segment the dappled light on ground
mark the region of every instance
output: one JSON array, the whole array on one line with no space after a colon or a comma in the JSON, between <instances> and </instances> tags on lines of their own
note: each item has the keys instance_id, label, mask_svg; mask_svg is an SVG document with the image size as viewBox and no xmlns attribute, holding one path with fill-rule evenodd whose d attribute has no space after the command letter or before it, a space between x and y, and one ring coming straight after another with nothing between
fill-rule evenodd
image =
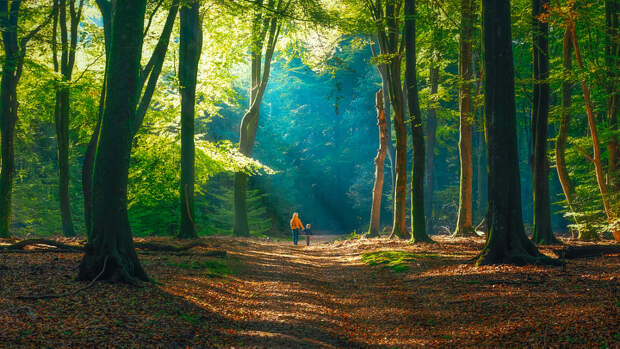
<instances>
[{"instance_id":1,"label":"dappled light on ground","mask_svg":"<svg viewBox=\"0 0 620 349\"><path fill-rule=\"evenodd\" d=\"M72 281L82 254L76 253L26 253L0 254L0 332L11 346L95 346L107 343L124 346L151 345L198 346L318 347L471 346L522 346L579 345L587 347L614 346L619 344L618 287L620 256L609 256L569 261L567 267L507 266L474 267L471 261L482 246L483 240L436 238L438 244L411 245L405 241L382 239L364 239L295 246L288 242L224 238L204 238L208 246L228 251L226 258L201 257L202 246L194 248L191 255L164 253L140 255L144 267L157 283L140 288L124 285L100 283L85 291L69 297L49 300L23 301L15 299L16 295L71 291L82 284ZM391 263L377 259L373 266L364 261L364 256L385 256L396 259Z\"/></svg>"}]
</instances>

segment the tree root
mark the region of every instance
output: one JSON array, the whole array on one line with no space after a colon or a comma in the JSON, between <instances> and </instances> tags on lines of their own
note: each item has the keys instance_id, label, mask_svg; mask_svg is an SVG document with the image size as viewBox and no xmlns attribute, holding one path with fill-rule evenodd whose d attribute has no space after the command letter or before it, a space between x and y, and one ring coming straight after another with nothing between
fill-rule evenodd
<instances>
[{"instance_id":1,"label":"tree root","mask_svg":"<svg viewBox=\"0 0 620 349\"><path fill-rule=\"evenodd\" d=\"M102 269L98 275L87 285L72 292L68 292L61 294L34 295L25 295L14 297L17 299L27 300L46 299L61 298L74 295L89 288L93 286L96 281L102 276L105 271L109 256L106 256Z\"/></svg>"},{"instance_id":2,"label":"tree root","mask_svg":"<svg viewBox=\"0 0 620 349\"><path fill-rule=\"evenodd\" d=\"M593 257L597 257L601 256L605 254L609 254L620 253L620 245L616 244L614 245L596 245L574 246L570 246L565 248L559 249L553 249L553 253L557 255L559 258L568 259L584 258Z\"/></svg>"},{"instance_id":3,"label":"tree root","mask_svg":"<svg viewBox=\"0 0 620 349\"><path fill-rule=\"evenodd\" d=\"M5 246L0 246L0 252L34 253L57 252L84 252L84 247L77 245L70 245L49 239L29 239ZM183 254L223 258L228 254L223 250L210 250L203 253L191 253L185 252L192 248L197 247L202 247L209 248L210 246L201 241L193 241L182 246L178 246L149 242L134 242L134 246L143 251L137 251L140 253L149 254L149 252L173 252ZM25 250L25 246L32 246L35 245L42 245L56 247L52 249L48 248L33 250Z\"/></svg>"}]
</instances>

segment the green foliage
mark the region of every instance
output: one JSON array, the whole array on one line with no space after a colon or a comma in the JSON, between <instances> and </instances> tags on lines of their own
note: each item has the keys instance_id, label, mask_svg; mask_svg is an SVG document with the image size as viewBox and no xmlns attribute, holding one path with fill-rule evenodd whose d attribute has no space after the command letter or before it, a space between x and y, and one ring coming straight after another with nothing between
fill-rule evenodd
<instances>
[{"instance_id":1,"label":"green foliage","mask_svg":"<svg viewBox=\"0 0 620 349\"><path fill-rule=\"evenodd\" d=\"M454 257L435 254L419 254L402 251L377 251L373 252L367 252L362 255L362 261L372 266L382 265L396 273L403 272L407 272L409 269L409 263L417 260L432 259L445 259Z\"/></svg>"}]
</instances>

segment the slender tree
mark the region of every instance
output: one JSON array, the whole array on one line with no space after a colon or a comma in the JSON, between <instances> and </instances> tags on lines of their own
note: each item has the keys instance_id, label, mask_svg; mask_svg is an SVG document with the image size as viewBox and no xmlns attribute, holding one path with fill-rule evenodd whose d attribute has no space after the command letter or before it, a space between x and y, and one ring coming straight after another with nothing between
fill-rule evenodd
<instances>
[{"instance_id":1,"label":"slender tree","mask_svg":"<svg viewBox=\"0 0 620 349\"><path fill-rule=\"evenodd\" d=\"M423 127L418 95L416 59L416 47L415 43L416 37L415 25L416 5L415 0L405 0L404 40L405 44L406 54L405 62L406 66L406 72L405 77L407 89L407 102L408 106L412 137L412 147L413 151L411 189L411 228L412 232L411 237L411 242L433 242L426 233L426 226L424 204L425 152L424 148L425 144Z\"/></svg>"},{"instance_id":2,"label":"slender tree","mask_svg":"<svg viewBox=\"0 0 620 349\"><path fill-rule=\"evenodd\" d=\"M548 21L544 18L549 4L549 0L532 0L533 50L533 102L531 122L533 145L532 174L533 183L534 229L532 241L537 244L555 244L560 243L552 232L551 221L549 189L549 167L547 155L547 138L550 90L549 85L549 55L548 38L549 28Z\"/></svg>"},{"instance_id":3,"label":"slender tree","mask_svg":"<svg viewBox=\"0 0 620 349\"><path fill-rule=\"evenodd\" d=\"M472 53L474 13L475 4L475 0L461 0L461 18L459 48L459 109L460 113L459 142L460 167L459 208L456 229L453 236L469 236L474 234L473 221L472 217L473 209L473 191L472 132L473 117L472 110L472 75L473 57Z\"/></svg>"},{"instance_id":4,"label":"slender tree","mask_svg":"<svg viewBox=\"0 0 620 349\"><path fill-rule=\"evenodd\" d=\"M134 248L127 210L127 186L129 163L131 149L140 75L140 63L143 40L143 31L146 0L116 0L113 12L113 23L108 61L105 105L97 145L93 172L92 223L85 254L80 265L78 280L91 280L98 276L100 280L120 281L133 283L139 280L148 281L147 275L141 266Z\"/></svg>"},{"instance_id":5,"label":"slender tree","mask_svg":"<svg viewBox=\"0 0 620 349\"><path fill-rule=\"evenodd\" d=\"M369 226L368 237L379 237L381 212L381 204L383 193L385 159L387 154L387 145L388 141L387 126L384 107L383 95L383 91L381 88L376 94L377 123L379 134L379 147L377 151L377 155L374 160L375 166L375 180L372 193L372 201L370 222Z\"/></svg>"},{"instance_id":6,"label":"slender tree","mask_svg":"<svg viewBox=\"0 0 620 349\"><path fill-rule=\"evenodd\" d=\"M259 0L256 4L252 27L251 64L251 83L249 107L242 119L240 127L240 137L239 148L241 153L247 156L252 154L257 131L262 99L268 83L272 59L277 41L279 37L283 19L278 14L287 12L291 1L285 0L268 0L267 4L263 4L263 0ZM247 207L247 187L248 175L239 171L234 177L234 198L233 203L234 217L233 235L238 236L249 236L249 229Z\"/></svg>"},{"instance_id":7,"label":"slender tree","mask_svg":"<svg viewBox=\"0 0 620 349\"><path fill-rule=\"evenodd\" d=\"M559 179L569 210L573 213L575 212L574 201L575 190L571 180L569 174L566 164L565 156L570 126L572 90L573 86L571 78L572 64L572 43L570 26L567 25L565 31L563 39L562 66L563 64L561 90L561 104L560 125L555 144L555 151L556 167ZM578 237L583 238L581 229L577 217L573 215L574 220L577 225Z\"/></svg>"},{"instance_id":8,"label":"slender tree","mask_svg":"<svg viewBox=\"0 0 620 349\"><path fill-rule=\"evenodd\" d=\"M56 73L60 73L61 79L56 90L55 110L54 115L58 151L59 187L60 209L64 236L75 236L71 213L69 195L69 134L70 110L70 84L74 68L78 35L78 26L80 22L84 4L84 0L80 0L76 9L76 1L55 0L56 11L55 9L52 46L54 69ZM60 30L61 47L61 55L59 61L57 40L58 30ZM67 26L67 12L69 12L69 26Z\"/></svg>"},{"instance_id":9,"label":"slender tree","mask_svg":"<svg viewBox=\"0 0 620 349\"><path fill-rule=\"evenodd\" d=\"M436 103L433 99L433 96L437 95L439 84L439 71L438 60L439 52L433 53L433 62L431 65L429 74L430 94L428 110L426 133L426 165L425 200L426 200L425 207L426 230L429 232L433 229L433 211L434 199L433 201L435 178L434 174L435 170L435 156L434 152L437 137L436 136L438 124L437 117L437 108Z\"/></svg>"},{"instance_id":10,"label":"slender tree","mask_svg":"<svg viewBox=\"0 0 620 349\"><path fill-rule=\"evenodd\" d=\"M179 75L179 79L181 95L181 179L180 188L181 222L178 238L196 238L197 234L194 219L194 160L195 155L194 134L194 124L196 84L199 63L202 46L202 33L199 15L199 2L196 0L187 6L183 6L180 11Z\"/></svg>"},{"instance_id":11,"label":"slender tree","mask_svg":"<svg viewBox=\"0 0 620 349\"><path fill-rule=\"evenodd\" d=\"M487 241L477 261L477 265L501 264L558 263L539 253L536 247L526 236L522 220L520 182L518 159L516 127L516 113L514 89L514 67L512 49L510 6L510 0L482 0L485 79L484 77L486 125L488 141L488 166L489 170L488 181L488 234Z\"/></svg>"},{"instance_id":12,"label":"slender tree","mask_svg":"<svg viewBox=\"0 0 620 349\"><path fill-rule=\"evenodd\" d=\"M172 0L165 23L160 36L151 56L147 63L140 71L138 89L140 98L136 102L137 112L132 124L132 138L141 127L149 107L162 70L175 20L177 15L180 0ZM84 214L87 231L91 231L92 211L92 177L96 145L99 134L106 96L105 92L107 87L108 63L106 59L106 71L101 95L97 122L86 150L82 170L82 188L84 200ZM102 15L105 43L106 57L109 53L113 23L114 0L95 0ZM164 0L159 0L150 16L144 35L149 28L155 12L159 9Z\"/></svg>"},{"instance_id":13,"label":"slender tree","mask_svg":"<svg viewBox=\"0 0 620 349\"><path fill-rule=\"evenodd\" d=\"M605 0L606 24L606 34L605 57L607 76L607 116L610 129L610 135L607 143L608 155L608 172L607 176L610 184L611 190L615 196L616 200L620 199L620 144L618 141L618 112L620 108L620 90L618 87L618 82L620 78L618 61L620 56L620 25L619 21L620 11L620 0Z\"/></svg>"},{"instance_id":14,"label":"slender tree","mask_svg":"<svg viewBox=\"0 0 620 349\"><path fill-rule=\"evenodd\" d=\"M15 128L18 116L17 86L21 77L28 43L42 28L50 22L56 9L39 25L19 38L20 27L19 23L21 0L0 0L0 29L2 33L2 39L4 54L2 65L2 76L0 84L0 134L1 138L0 149L2 163L0 173L0 237L10 238L11 204L15 163L14 143L15 139Z\"/></svg>"}]
</instances>

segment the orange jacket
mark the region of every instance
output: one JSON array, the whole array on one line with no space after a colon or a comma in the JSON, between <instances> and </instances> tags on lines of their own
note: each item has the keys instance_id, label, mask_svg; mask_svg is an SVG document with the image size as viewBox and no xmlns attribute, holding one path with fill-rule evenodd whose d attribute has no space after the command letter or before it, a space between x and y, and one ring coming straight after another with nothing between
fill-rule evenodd
<instances>
[{"instance_id":1,"label":"orange jacket","mask_svg":"<svg viewBox=\"0 0 620 349\"><path fill-rule=\"evenodd\" d=\"M290 225L291 229L302 229L302 231L304 227L302 223L297 215L294 215L290 222Z\"/></svg>"}]
</instances>

